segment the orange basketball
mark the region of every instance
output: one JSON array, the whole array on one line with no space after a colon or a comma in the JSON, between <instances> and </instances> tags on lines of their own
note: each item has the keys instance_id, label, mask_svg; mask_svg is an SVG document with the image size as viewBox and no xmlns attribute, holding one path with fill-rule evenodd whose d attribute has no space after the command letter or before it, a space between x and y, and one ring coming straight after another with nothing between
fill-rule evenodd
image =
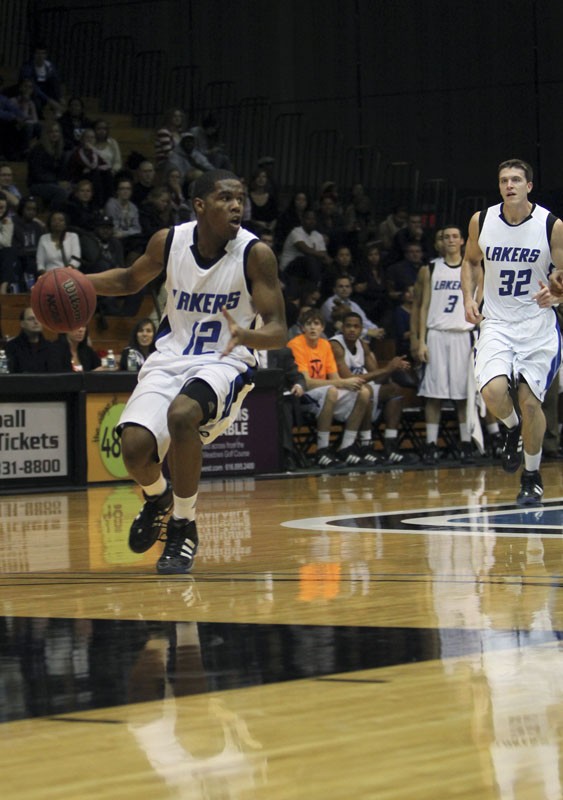
<instances>
[{"instance_id":1,"label":"orange basketball","mask_svg":"<svg viewBox=\"0 0 563 800\"><path fill-rule=\"evenodd\" d=\"M42 275L33 287L31 293L31 306L40 323L51 330L58 332L68 332L87 325L94 313L96 306L96 293L92 282L79 271L69 267L52 269Z\"/></svg>"}]
</instances>

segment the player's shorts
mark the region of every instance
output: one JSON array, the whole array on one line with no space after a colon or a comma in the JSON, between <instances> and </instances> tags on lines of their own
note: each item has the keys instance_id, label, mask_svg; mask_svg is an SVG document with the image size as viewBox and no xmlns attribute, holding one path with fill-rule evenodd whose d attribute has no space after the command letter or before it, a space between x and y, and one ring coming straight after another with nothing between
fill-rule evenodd
<instances>
[{"instance_id":1,"label":"player's shorts","mask_svg":"<svg viewBox=\"0 0 563 800\"><path fill-rule=\"evenodd\" d=\"M512 324L495 320L486 319L481 323L479 338L476 346L475 369L476 381L480 391L491 379L504 374L509 380L517 381L519 374L523 377L534 395L541 401L560 367L561 359L561 339L555 313L549 311L532 319L516 321Z\"/></svg>"},{"instance_id":2,"label":"player's shorts","mask_svg":"<svg viewBox=\"0 0 563 800\"><path fill-rule=\"evenodd\" d=\"M425 365L423 378L418 392L419 396L430 398L449 400L463 400L467 398L467 369L471 347L471 331L449 331L429 329L427 335L428 361Z\"/></svg>"},{"instance_id":3,"label":"player's shorts","mask_svg":"<svg viewBox=\"0 0 563 800\"><path fill-rule=\"evenodd\" d=\"M353 409L358 398L358 393L352 390L346 389L337 389L338 395L334 410L334 418L340 421L346 421ZM302 404L305 410L309 411L317 417L319 416L324 405L327 393L331 387L329 385L312 389L308 391L303 395Z\"/></svg>"},{"instance_id":4,"label":"player's shorts","mask_svg":"<svg viewBox=\"0 0 563 800\"><path fill-rule=\"evenodd\" d=\"M118 431L127 423L139 424L151 431L157 441L159 461L162 461L168 450L170 442L167 420L169 406L186 384L196 379L204 381L213 389L218 401L216 415L200 428L200 437L203 444L208 444L226 430L236 417L244 399L253 386L252 371L247 364L227 356L219 360L202 361L202 357L176 356L155 352L145 362L139 374L138 382L120 418Z\"/></svg>"}]
</instances>

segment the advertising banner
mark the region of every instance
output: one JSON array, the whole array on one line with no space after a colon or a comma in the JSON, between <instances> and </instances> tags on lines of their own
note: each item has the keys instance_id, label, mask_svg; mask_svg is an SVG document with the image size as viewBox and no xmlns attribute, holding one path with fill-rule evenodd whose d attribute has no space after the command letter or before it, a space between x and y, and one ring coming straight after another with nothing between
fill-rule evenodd
<instances>
[{"instance_id":1,"label":"advertising banner","mask_svg":"<svg viewBox=\"0 0 563 800\"><path fill-rule=\"evenodd\" d=\"M68 476L67 409L66 403L62 401L44 402L17 402L0 403L0 480L4 481L64 476Z\"/></svg>"}]
</instances>

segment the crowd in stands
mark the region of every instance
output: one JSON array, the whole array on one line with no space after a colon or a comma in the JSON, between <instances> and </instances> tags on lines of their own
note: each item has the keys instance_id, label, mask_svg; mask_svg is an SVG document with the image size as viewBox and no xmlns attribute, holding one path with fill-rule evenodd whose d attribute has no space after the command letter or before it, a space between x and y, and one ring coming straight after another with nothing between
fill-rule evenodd
<instances>
[{"instance_id":1,"label":"crowd in stands","mask_svg":"<svg viewBox=\"0 0 563 800\"><path fill-rule=\"evenodd\" d=\"M421 361L417 336L420 299L415 288L423 267L443 254L439 232L427 228L424 214L398 205L382 218L377 217L367 188L359 184L342 189L329 178L312 194L304 187L287 199L277 183L275 160L256 154L256 168L251 175L239 176L247 189L242 223L276 252L285 299L290 341L282 353L268 354L268 364L282 364L287 376L292 411L288 419L296 424L302 412L317 419L317 462L320 466L370 464L382 459L390 463L405 462L397 440L403 406L417 396ZM81 97L64 98L60 76L41 45L21 70L17 84L0 90L0 294L29 291L39 274L67 264L90 274L134 262L156 231L193 219L189 187L201 173L218 167L237 171L236 161L220 138L220 122L211 111L200 122L188 120L180 107L167 111L148 151L123 153L107 118L91 119ZM53 344L44 339L30 307L21 314L22 333L6 345L11 371L45 371L106 369L89 344L86 329L61 337ZM155 321L135 319L142 298L99 298L98 323L110 314L132 317L132 338L117 364L122 369L140 366L154 345ZM373 423L380 415L385 424L383 455L375 455L372 443ZM332 420L342 420L344 429L338 450L328 447ZM13 162L26 162L27 185L14 182ZM288 465L303 462L285 438ZM385 353L381 367L375 354ZM491 422L490 437L497 435Z\"/></svg>"}]
</instances>

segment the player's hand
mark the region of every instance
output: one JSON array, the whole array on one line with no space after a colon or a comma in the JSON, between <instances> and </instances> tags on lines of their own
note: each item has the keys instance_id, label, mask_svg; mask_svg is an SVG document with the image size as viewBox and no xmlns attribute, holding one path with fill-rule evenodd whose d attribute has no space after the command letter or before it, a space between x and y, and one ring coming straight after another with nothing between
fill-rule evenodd
<instances>
[{"instance_id":1,"label":"player's hand","mask_svg":"<svg viewBox=\"0 0 563 800\"><path fill-rule=\"evenodd\" d=\"M553 295L559 300L563 299L563 270L554 270L550 276L550 290Z\"/></svg>"},{"instance_id":2,"label":"player's hand","mask_svg":"<svg viewBox=\"0 0 563 800\"><path fill-rule=\"evenodd\" d=\"M546 286L540 279L539 283L540 287L540 291L535 294L532 299L536 301L541 308L548 308L559 303L561 298L555 297L550 288L551 287Z\"/></svg>"},{"instance_id":3,"label":"player's hand","mask_svg":"<svg viewBox=\"0 0 563 800\"><path fill-rule=\"evenodd\" d=\"M379 340L384 338L386 333L384 329L379 327L375 328L370 328L368 332L368 335L372 338Z\"/></svg>"},{"instance_id":4,"label":"player's hand","mask_svg":"<svg viewBox=\"0 0 563 800\"><path fill-rule=\"evenodd\" d=\"M348 378L342 379L342 388L344 388L355 391L359 391L362 387L364 383L364 379L359 376L353 376Z\"/></svg>"},{"instance_id":5,"label":"player's hand","mask_svg":"<svg viewBox=\"0 0 563 800\"><path fill-rule=\"evenodd\" d=\"M234 348L240 345L244 344L243 339L246 332L246 329L239 326L224 306L222 309L222 313L228 323L231 338L225 349L221 354L221 358L231 353Z\"/></svg>"},{"instance_id":6,"label":"player's hand","mask_svg":"<svg viewBox=\"0 0 563 800\"><path fill-rule=\"evenodd\" d=\"M428 363L429 360L428 355L428 349L426 343L420 343L418 351L418 360L422 363Z\"/></svg>"},{"instance_id":7,"label":"player's hand","mask_svg":"<svg viewBox=\"0 0 563 800\"><path fill-rule=\"evenodd\" d=\"M465 317L467 322L472 324L477 325L484 319L483 315L479 312L479 308L477 303L472 300L465 305Z\"/></svg>"},{"instance_id":8,"label":"player's hand","mask_svg":"<svg viewBox=\"0 0 563 800\"><path fill-rule=\"evenodd\" d=\"M304 395L305 391L301 385L299 384L294 384L289 392L293 395L297 397L301 397Z\"/></svg>"},{"instance_id":9,"label":"player's hand","mask_svg":"<svg viewBox=\"0 0 563 800\"><path fill-rule=\"evenodd\" d=\"M411 370L411 363L405 358L401 356L396 356L391 359L388 365L390 371L403 370Z\"/></svg>"}]
</instances>

